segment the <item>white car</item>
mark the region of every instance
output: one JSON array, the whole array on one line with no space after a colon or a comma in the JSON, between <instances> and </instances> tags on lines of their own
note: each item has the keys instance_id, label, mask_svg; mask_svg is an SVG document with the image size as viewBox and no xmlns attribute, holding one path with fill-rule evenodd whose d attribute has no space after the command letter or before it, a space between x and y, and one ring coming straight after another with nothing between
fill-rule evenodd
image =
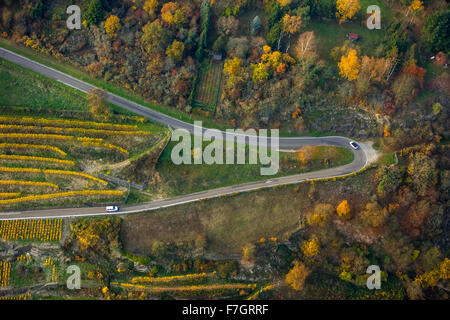
<instances>
[{"instance_id":1,"label":"white car","mask_svg":"<svg viewBox=\"0 0 450 320\"><path fill-rule=\"evenodd\" d=\"M115 212L119 211L119 207L117 206L107 206L106 208L106 212Z\"/></svg>"},{"instance_id":2,"label":"white car","mask_svg":"<svg viewBox=\"0 0 450 320\"><path fill-rule=\"evenodd\" d=\"M350 141L350 143L349 143L352 148L356 150L359 149L359 145L354 141Z\"/></svg>"}]
</instances>

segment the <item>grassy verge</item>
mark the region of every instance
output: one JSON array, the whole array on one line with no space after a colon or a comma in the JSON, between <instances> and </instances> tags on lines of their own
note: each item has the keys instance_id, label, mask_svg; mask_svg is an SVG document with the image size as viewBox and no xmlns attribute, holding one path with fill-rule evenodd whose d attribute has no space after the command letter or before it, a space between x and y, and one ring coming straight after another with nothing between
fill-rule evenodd
<instances>
[{"instance_id":1,"label":"grassy verge","mask_svg":"<svg viewBox=\"0 0 450 320\"><path fill-rule=\"evenodd\" d=\"M265 176L260 174L260 167L269 167L258 164L228 164L220 165L216 164L208 165L204 164L200 165L189 165L185 164L177 165L173 164L171 157L172 150L175 145L175 142L170 142L162 154L157 164L156 169L161 177L163 191L171 196L201 191L208 189L221 187L248 182L274 178L289 175L313 171L343 165L353 161L353 153L347 149L342 147L327 147L323 146L315 147L314 155L309 160L306 164L302 165L299 160L298 153L289 153L281 152L279 158L279 170L277 174L272 176Z\"/></svg>"}]
</instances>

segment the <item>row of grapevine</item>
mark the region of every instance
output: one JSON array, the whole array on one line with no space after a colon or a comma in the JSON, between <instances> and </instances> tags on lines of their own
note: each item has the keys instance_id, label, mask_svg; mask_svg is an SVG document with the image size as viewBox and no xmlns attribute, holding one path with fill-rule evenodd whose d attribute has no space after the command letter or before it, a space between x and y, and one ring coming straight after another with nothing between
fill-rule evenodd
<instances>
[{"instance_id":1,"label":"row of grapevine","mask_svg":"<svg viewBox=\"0 0 450 320\"><path fill-rule=\"evenodd\" d=\"M116 190L81 190L79 191L73 191L57 193L53 193L40 195L33 195L27 196L11 199L0 200L0 205L20 203L22 202L35 201L46 200L50 199L63 198L77 196L87 196L91 195L93 196L97 195L114 196L122 196L124 191Z\"/></svg>"},{"instance_id":2,"label":"row of grapevine","mask_svg":"<svg viewBox=\"0 0 450 320\"><path fill-rule=\"evenodd\" d=\"M0 261L0 287L6 287L10 285L11 269L11 264L7 262Z\"/></svg>"},{"instance_id":3,"label":"row of grapevine","mask_svg":"<svg viewBox=\"0 0 450 320\"><path fill-rule=\"evenodd\" d=\"M25 220L6 220L0 221L0 238L7 240L29 240L50 241L61 240L62 223L62 219L27 219Z\"/></svg>"}]
</instances>

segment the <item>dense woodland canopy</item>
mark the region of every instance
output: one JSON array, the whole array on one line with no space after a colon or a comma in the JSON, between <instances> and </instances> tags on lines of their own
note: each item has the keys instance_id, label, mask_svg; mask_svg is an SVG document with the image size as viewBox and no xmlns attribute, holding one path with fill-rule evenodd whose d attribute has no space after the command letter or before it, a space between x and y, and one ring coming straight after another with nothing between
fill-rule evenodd
<instances>
[{"instance_id":1,"label":"dense woodland canopy","mask_svg":"<svg viewBox=\"0 0 450 320\"><path fill-rule=\"evenodd\" d=\"M218 0L214 1L188 0L171 1L153 0L110 1L104 0L80 1L83 14L83 29L70 31L65 27L67 1L1 0L0 32L3 37L81 67L92 76L113 82L155 103L169 106L185 113L200 113L220 122L243 128L280 128L289 134L333 133L364 139L372 138L380 150L396 155L398 161L381 166L367 176L374 193L360 202L347 200L345 192L336 204L314 197L314 184L309 195L315 204L311 210L302 213L300 219L305 228L292 236L290 251L265 239L244 248L244 258L252 262L263 277L284 277L295 293L278 293L275 297L296 297L318 272L358 285L364 285L366 265L380 263L390 286L382 298L448 298L449 260L449 188L448 109L450 81L446 58L450 52L449 35L450 9L446 1L432 0L376 1L382 4L382 31L369 32L365 25L366 0ZM223 54L223 78L219 102L213 112L205 112L192 105L199 68L210 60L210 53ZM328 38L326 25L331 25L342 38ZM345 36L347 31L358 34L361 38L355 42ZM275 271L265 275L263 265L272 265ZM160 260L166 247L152 254Z\"/></svg>"}]
</instances>

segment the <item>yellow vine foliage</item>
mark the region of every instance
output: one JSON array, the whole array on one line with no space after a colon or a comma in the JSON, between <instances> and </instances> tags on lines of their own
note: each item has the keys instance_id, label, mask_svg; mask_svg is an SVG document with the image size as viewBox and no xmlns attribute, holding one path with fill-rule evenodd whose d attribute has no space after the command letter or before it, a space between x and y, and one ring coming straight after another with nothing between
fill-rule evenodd
<instances>
[{"instance_id":1,"label":"yellow vine foliage","mask_svg":"<svg viewBox=\"0 0 450 320\"><path fill-rule=\"evenodd\" d=\"M28 292L28 293L16 296L2 296L1 295L0 300L6 301L7 300L27 300L31 299L31 293Z\"/></svg>"},{"instance_id":2,"label":"yellow vine foliage","mask_svg":"<svg viewBox=\"0 0 450 320\"><path fill-rule=\"evenodd\" d=\"M38 134L18 133L0 133L0 137L7 138L31 139L39 139L37 140L43 139L64 140L69 140L73 139L73 136L62 135L46 134Z\"/></svg>"},{"instance_id":3,"label":"yellow vine foliage","mask_svg":"<svg viewBox=\"0 0 450 320\"><path fill-rule=\"evenodd\" d=\"M52 199L69 197L78 196L101 195L116 196L123 195L123 191L117 190L83 190L79 191L73 191L57 193L46 194L40 195L33 195L16 198L12 199L0 200L0 205L20 203L22 202L35 201L45 200Z\"/></svg>"},{"instance_id":4,"label":"yellow vine foliage","mask_svg":"<svg viewBox=\"0 0 450 320\"><path fill-rule=\"evenodd\" d=\"M57 147L56 147L48 145L43 145L25 144L5 143L1 143L0 145L0 149L32 149L47 150L56 152L63 156L67 155L68 154Z\"/></svg>"},{"instance_id":5,"label":"yellow vine foliage","mask_svg":"<svg viewBox=\"0 0 450 320\"><path fill-rule=\"evenodd\" d=\"M57 158L37 157L33 156L13 155L0 155L0 159L9 160L20 160L29 161L46 162L50 162L73 166L75 165L75 161L57 159Z\"/></svg>"},{"instance_id":6,"label":"yellow vine foliage","mask_svg":"<svg viewBox=\"0 0 450 320\"><path fill-rule=\"evenodd\" d=\"M49 187L57 189L59 188L58 185L52 183L46 182L29 181L15 180L0 180L0 185L21 185L34 186L38 186Z\"/></svg>"},{"instance_id":7,"label":"yellow vine foliage","mask_svg":"<svg viewBox=\"0 0 450 320\"><path fill-rule=\"evenodd\" d=\"M252 288L256 288L256 284L249 284L235 283L223 284L201 285L196 285L173 287L150 287L142 285L127 283L111 282L111 285L118 285L125 288L147 290L155 292L181 291L197 291L214 290L241 289Z\"/></svg>"},{"instance_id":8,"label":"yellow vine foliage","mask_svg":"<svg viewBox=\"0 0 450 320\"><path fill-rule=\"evenodd\" d=\"M129 152L125 149L119 146L113 145L114 144L102 143L91 142L85 141L87 142L83 142L84 147L85 146L98 147L108 148L109 149L116 150L127 155L129 155Z\"/></svg>"},{"instance_id":9,"label":"yellow vine foliage","mask_svg":"<svg viewBox=\"0 0 450 320\"><path fill-rule=\"evenodd\" d=\"M0 172L20 172L39 173L50 174L67 175L78 176L98 182L106 185L109 184L105 181L84 173L72 171L59 170L51 169L29 168L16 168L4 167L0 167Z\"/></svg>"},{"instance_id":10,"label":"yellow vine foliage","mask_svg":"<svg viewBox=\"0 0 450 320\"><path fill-rule=\"evenodd\" d=\"M0 238L7 240L28 240L51 241L57 241L61 239L62 219L26 219L22 220L8 220L0 221Z\"/></svg>"},{"instance_id":11,"label":"yellow vine foliage","mask_svg":"<svg viewBox=\"0 0 450 320\"><path fill-rule=\"evenodd\" d=\"M145 131L137 131L115 130L93 129L86 128L66 127L59 127L37 126L10 125L0 124L0 129L14 129L31 131L34 130L41 130L62 133L70 133L77 132L95 134L104 134L125 135L149 135L152 133Z\"/></svg>"},{"instance_id":12,"label":"yellow vine foliage","mask_svg":"<svg viewBox=\"0 0 450 320\"><path fill-rule=\"evenodd\" d=\"M11 264L7 262L0 261L0 287L6 287L10 285L11 268Z\"/></svg>"},{"instance_id":13,"label":"yellow vine foliage","mask_svg":"<svg viewBox=\"0 0 450 320\"><path fill-rule=\"evenodd\" d=\"M16 193L8 192L10 193L6 192L8 193L0 193L0 198L10 198L20 196L20 193Z\"/></svg>"},{"instance_id":14,"label":"yellow vine foliage","mask_svg":"<svg viewBox=\"0 0 450 320\"><path fill-rule=\"evenodd\" d=\"M6 122L26 124L26 123L37 124L58 125L56 124L67 126L99 128L110 128L132 130L138 127L135 125L130 125L107 123L103 122L85 121L58 119L33 118L31 117L16 117L0 116L0 121Z\"/></svg>"},{"instance_id":15,"label":"yellow vine foliage","mask_svg":"<svg viewBox=\"0 0 450 320\"><path fill-rule=\"evenodd\" d=\"M137 283L141 282L142 283L163 282L169 282L175 280L180 280L193 279L204 278L212 275L212 272L211 274L205 273L199 273L195 274L190 274L173 276L163 277L133 277L131 280L132 283Z\"/></svg>"}]
</instances>

